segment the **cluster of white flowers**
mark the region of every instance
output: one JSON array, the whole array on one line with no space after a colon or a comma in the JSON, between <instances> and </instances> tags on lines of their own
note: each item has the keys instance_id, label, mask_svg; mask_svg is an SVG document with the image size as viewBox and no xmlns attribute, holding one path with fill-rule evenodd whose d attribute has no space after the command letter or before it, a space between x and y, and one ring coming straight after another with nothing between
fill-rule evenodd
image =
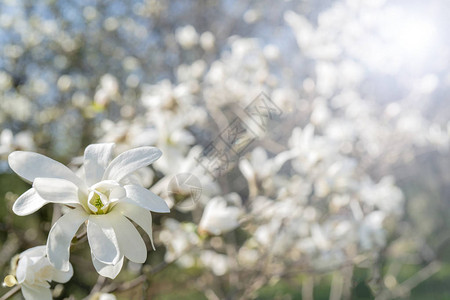
<instances>
[{"instance_id":1,"label":"cluster of white flowers","mask_svg":"<svg viewBox=\"0 0 450 300\"><path fill-rule=\"evenodd\" d=\"M280 278L303 272L340 272L347 266L373 267L381 256L393 255L405 243L418 251L420 237L413 241L404 233L413 230L411 209L423 210L424 196L411 197L411 186L420 181L438 188L448 184L445 165L436 163L420 176L424 163L416 158L448 156L450 144L449 110L441 109L442 96L449 87L448 75L423 55L413 60L415 48L404 29L412 17L385 1L338 0L320 9L316 19L314 0L298 6L288 1L270 12L252 6L229 26L202 26L200 22L169 22L164 16L183 9L165 1L148 1L131 5L121 0L124 15L108 16L97 7L73 5L83 22L69 30L60 29L52 18L23 22L0 11L0 25L15 33L4 49L11 62L29 56L40 63L47 48L54 60L43 70L30 63L26 75L0 71L0 126L0 173L10 168L33 186L15 200L12 209L19 216L32 214L50 202L63 209L48 228L47 244L23 252L7 283L20 285L26 299L50 299L49 281L66 282L72 276L71 247L86 236L90 249L88 256L99 275L114 279L121 271L138 265L141 275L148 275L146 242L132 221L148 235L148 246L162 245L155 258L183 269L203 270L195 281L196 288L215 298L253 297L258 287L275 283ZM258 40L249 34L271 18L285 23L271 26ZM247 108L262 91L271 107L259 106L252 114ZM434 29L422 24L428 39L422 41L432 44ZM221 36L239 31L240 22L246 24L245 36ZM129 45L142 45L134 50L114 43L119 36ZM34 151L71 162L69 168ZM154 240L151 212L164 213L171 215L157 215ZM192 176L196 182L177 182L180 174ZM83 34L99 24L99 35ZM70 158L80 154L86 141L96 142L85 148L83 157ZM20 11L21 4L0 4ZM98 292L93 299L115 297ZM439 61L446 61L450 55L441 51ZM378 290L390 289L382 280ZM268 7L281 5L264 0ZM244 143L245 152L235 150ZM90 70L78 69L86 64ZM126 268L125 258L132 262ZM112 160L113 153L122 153ZM274 107L279 114L273 118ZM396 19L406 20L398 25Z\"/></svg>"},{"instance_id":2,"label":"cluster of white flowers","mask_svg":"<svg viewBox=\"0 0 450 300\"><path fill-rule=\"evenodd\" d=\"M48 203L64 204L71 208L52 227L48 236L47 245L25 251L20 258L17 271L17 279L27 300L34 299L33 295L48 287L47 281L55 280L61 282L69 280L73 272L69 259L71 242L82 224L86 225L86 233L91 251L93 265L100 275L114 279L122 269L124 257L136 263L145 263L147 256L147 248L139 233L130 220L139 225L149 235L153 248L152 229L152 217L150 211L162 213L170 212L164 200L140 185L132 175L135 171L156 161L161 155L161 151L153 147L141 147L124 152L111 161L114 144L108 144L92 144L87 147L84 154L84 163L78 175L62 164L37 153L20 151L11 152L8 159L10 167L25 180L32 183L32 187L18 198L14 204L13 211L18 215L23 216L33 213ZM51 299L50 291L44 291L39 299Z\"/></svg>"},{"instance_id":3,"label":"cluster of white flowers","mask_svg":"<svg viewBox=\"0 0 450 300\"><path fill-rule=\"evenodd\" d=\"M10 284L20 284L23 295L26 300L45 300L52 299L49 282L53 281L64 283L69 281L73 274L73 269L71 264L69 262L67 270L63 271L57 269L52 265L48 259L45 246L38 246L29 249L21 253L14 268L15 278L10 278L4 281L10 281Z\"/></svg>"}]
</instances>

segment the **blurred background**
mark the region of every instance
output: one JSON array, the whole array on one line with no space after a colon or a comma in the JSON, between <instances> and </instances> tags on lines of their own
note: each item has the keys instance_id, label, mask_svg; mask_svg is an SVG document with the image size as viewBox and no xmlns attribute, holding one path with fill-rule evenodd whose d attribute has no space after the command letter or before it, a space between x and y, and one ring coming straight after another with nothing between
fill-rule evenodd
<instances>
[{"instance_id":1,"label":"blurred background","mask_svg":"<svg viewBox=\"0 0 450 300\"><path fill-rule=\"evenodd\" d=\"M450 222L448 216L450 201L450 100L450 45L449 22L450 4L447 0L413 1L409 0L197 1L60 1L2 0L0 6L0 275L10 274L10 258L28 248L45 243L49 229L62 210L50 205L27 217L15 216L11 209L16 198L30 187L9 169L6 156L14 150L38 151L77 170L85 147L91 143L116 142L117 154L134 147L152 145L164 151L161 160L137 174L144 185L165 199L172 209L169 215L153 214L156 251L150 251L146 264L128 263L115 281L98 279L85 244L74 245L71 258L76 273L68 284L55 286L55 299L84 299L95 289L123 299L450 299ZM195 181L173 184L179 173Z\"/></svg>"}]
</instances>

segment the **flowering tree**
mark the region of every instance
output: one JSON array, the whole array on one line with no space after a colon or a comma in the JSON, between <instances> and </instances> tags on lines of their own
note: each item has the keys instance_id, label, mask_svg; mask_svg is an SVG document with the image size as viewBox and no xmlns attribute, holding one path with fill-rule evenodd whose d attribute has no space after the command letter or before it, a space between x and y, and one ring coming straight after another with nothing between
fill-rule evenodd
<instances>
[{"instance_id":1,"label":"flowering tree","mask_svg":"<svg viewBox=\"0 0 450 300\"><path fill-rule=\"evenodd\" d=\"M440 34L448 19L438 8L446 1L434 0L427 9L419 3L372 1L240 2L115 1L92 4L65 1L38 3L26 0L0 3L1 46L4 50L0 60L0 194L2 198L0 267L10 290L0 299L8 299L20 291L25 299L143 299L165 297L191 299L349 299L429 297L421 294L435 273L445 278L448 237L446 211L449 186L448 163L450 132L448 103L444 99L449 83L441 62L449 60L448 41Z\"/></svg>"}]
</instances>

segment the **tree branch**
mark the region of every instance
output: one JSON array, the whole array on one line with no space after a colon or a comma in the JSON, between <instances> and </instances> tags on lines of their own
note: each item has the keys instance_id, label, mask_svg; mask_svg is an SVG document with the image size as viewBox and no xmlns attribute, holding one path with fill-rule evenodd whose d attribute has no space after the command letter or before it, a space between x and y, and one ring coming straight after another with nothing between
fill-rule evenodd
<instances>
[{"instance_id":1,"label":"tree branch","mask_svg":"<svg viewBox=\"0 0 450 300\"><path fill-rule=\"evenodd\" d=\"M8 299L14 295L19 291L20 291L20 285L16 285L16 286L3 295L0 299L0 300L4 300Z\"/></svg>"}]
</instances>

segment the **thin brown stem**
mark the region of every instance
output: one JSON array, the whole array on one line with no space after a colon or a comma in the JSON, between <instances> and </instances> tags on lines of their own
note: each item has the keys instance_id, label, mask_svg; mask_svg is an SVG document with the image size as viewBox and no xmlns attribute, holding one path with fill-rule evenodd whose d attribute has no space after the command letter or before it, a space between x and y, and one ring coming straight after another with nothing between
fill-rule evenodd
<instances>
[{"instance_id":1,"label":"thin brown stem","mask_svg":"<svg viewBox=\"0 0 450 300\"><path fill-rule=\"evenodd\" d=\"M99 276L96 283L92 289L89 295L85 298L83 299L85 300L89 299L98 292L100 292L105 283L107 279L107 278L100 275Z\"/></svg>"},{"instance_id":2,"label":"thin brown stem","mask_svg":"<svg viewBox=\"0 0 450 300\"><path fill-rule=\"evenodd\" d=\"M16 285L16 286L3 295L0 299L0 300L4 300L8 299L17 293L20 289L20 285Z\"/></svg>"},{"instance_id":3,"label":"thin brown stem","mask_svg":"<svg viewBox=\"0 0 450 300\"><path fill-rule=\"evenodd\" d=\"M114 285L112 284L102 289L102 292L123 291L124 291L132 289L142 283L146 281L147 277L145 274L144 274L130 281L119 284Z\"/></svg>"},{"instance_id":4,"label":"thin brown stem","mask_svg":"<svg viewBox=\"0 0 450 300\"><path fill-rule=\"evenodd\" d=\"M314 298L314 278L311 276L309 276L305 278L302 283L302 288L301 292L302 296L302 299L309 300L313 300Z\"/></svg>"}]
</instances>

